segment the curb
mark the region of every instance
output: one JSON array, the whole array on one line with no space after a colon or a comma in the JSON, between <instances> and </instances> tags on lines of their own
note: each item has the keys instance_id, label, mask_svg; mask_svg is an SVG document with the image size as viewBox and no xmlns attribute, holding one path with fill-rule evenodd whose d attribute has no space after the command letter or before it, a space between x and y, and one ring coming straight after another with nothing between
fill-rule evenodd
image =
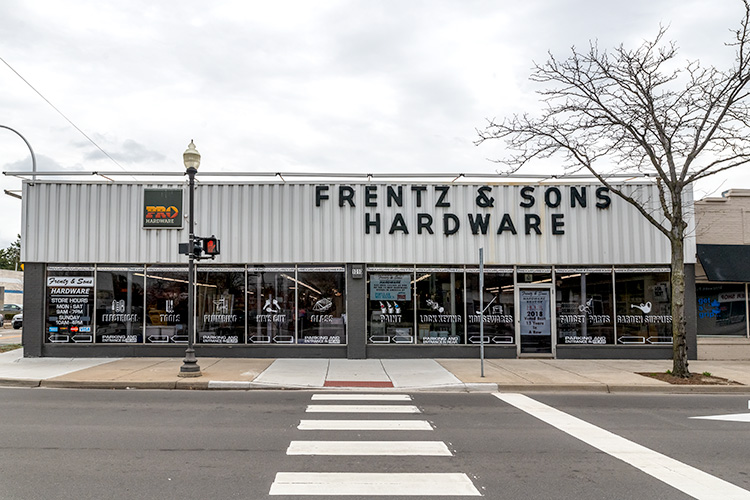
<instances>
[{"instance_id":1,"label":"curb","mask_svg":"<svg viewBox=\"0 0 750 500\"><path fill-rule=\"evenodd\" d=\"M589 383L585 384L510 384L506 385L498 384L498 392L582 392L593 393L591 392L607 393L611 392L608 385L600 383Z\"/></svg>"},{"instance_id":2,"label":"curb","mask_svg":"<svg viewBox=\"0 0 750 500\"><path fill-rule=\"evenodd\" d=\"M0 378L0 387L25 387L29 388L40 387L42 380L40 379L16 379Z\"/></svg>"},{"instance_id":3,"label":"curb","mask_svg":"<svg viewBox=\"0 0 750 500\"><path fill-rule=\"evenodd\" d=\"M0 378L0 387L90 389L125 390L244 390L278 390L342 392L360 391L375 392L456 392L474 393L517 392L523 393L536 392L628 393L681 394L750 394L750 386L746 385L657 385L611 385L598 383L584 384L512 384L504 385L490 382L474 383L461 383L431 386L401 386L389 388L377 387L343 387L299 386L263 383L248 381L182 379L159 381L120 381L45 379L30 379Z\"/></svg>"},{"instance_id":4,"label":"curb","mask_svg":"<svg viewBox=\"0 0 750 500\"><path fill-rule=\"evenodd\" d=\"M139 382L115 381L74 381L50 379L41 381L40 387L47 388L91 389L176 389L176 383L165 381L145 381Z\"/></svg>"},{"instance_id":5,"label":"curb","mask_svg":"<svg viewBox=\"0 0 750 500\"><path fill-rule=\"evenodd\" d=\"M617 385L609 386L609 392L614 393L628 393L626 392L644 393L648 392L652 393L675 394L687 394L691 393L700 394L750 394L750 386L744 385L681 385L669 384L666 386L637 386Z\"/></svg>"}]
</instances>

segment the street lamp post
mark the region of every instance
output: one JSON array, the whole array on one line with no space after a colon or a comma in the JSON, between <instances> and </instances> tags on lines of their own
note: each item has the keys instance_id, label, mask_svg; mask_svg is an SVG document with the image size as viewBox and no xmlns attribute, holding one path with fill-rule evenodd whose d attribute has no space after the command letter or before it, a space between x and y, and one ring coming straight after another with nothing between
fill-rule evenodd
<instances>
[{"instance_id":1,"label":"street lamp post","mask_svg":"<svg viewBox=\"0 0 750 500\"><path fill-rule=\"evenodd\" d=\"M179 373L179 377L198 377L202 375L195 354L193 346L193 339L195 327L195 316L194 305L195 301L194 276L195 245L196 241L194 233L194 196L195 176L200 163L200 155L192 140L183 155L184 163L189 180L189 199L188 224L189 228L188 251L188 321L187 325L188 333L188 346L185 353L185 357Z\"/></svg>"}]
</instances>

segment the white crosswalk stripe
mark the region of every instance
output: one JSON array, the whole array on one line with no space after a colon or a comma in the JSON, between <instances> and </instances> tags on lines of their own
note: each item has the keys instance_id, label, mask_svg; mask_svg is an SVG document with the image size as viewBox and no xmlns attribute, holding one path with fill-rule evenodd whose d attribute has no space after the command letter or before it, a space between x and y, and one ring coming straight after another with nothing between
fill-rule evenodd
<instances>
[{"instance_id":1,"label":"white crosswalk stripe","mask_svg":"<svg viewBox=\"0 0 750 500\"><path fill-rule=\"evenodd\" d=\"M353 495L378 496L481 496L469 478L463 473L319 473L279 472L268 494L273 495L336 496Z\"/></svg>"},{"instance_id":2,"label":"white crosswalk stripe","mask_svg":"<svg viewBox=\"0 0 750 500\"><path fill-rule=\"evenodd\" d=\"M449 456L453 455L444 442L438 441L292 441L287 451L287 455L324 455L347 456Z\"/></svg>"},{"instance_id":3,"label":"white crosswalk stripe","mask_svg":"<svg viewBox=\"0 0 750 500\"><path fill-rule=\"evenodd\" d=\"M298 426L298 430L332 430L337 431L358 430L362 431L367 430L381 430L390 431L400 430L423 431L421 430L433 431L432 425L427 420L301 420Z\"/></svg>"},{"instance_id":4,"label":"white crosswalk stripe","mask_svg":"<svg viewBox=\"0 0 750 500\"><path fill-rule=\"evenodd\" d=\"M311 399L314 401L411 401L412 399L411 395L397 394L342 394L336 393L334 394L314 394Z\"/></svg>"},{"instance_id":5,"label":"white crosswalk stripe","mask_svg":"<svg viewBox=\"0 0 750 500\"><path fill-rule=\"evenodd\" d=\"M445 497L482 496L465 473L353 472L278 472L268 495L315 496L338 496L353 495L376 496L440 496ZM452 457L453 453L443 441L422 441L292 440L287 450L287 456L329 456ZM344 431L392 431L396 430L433 431L434 427L427 420L391 419L373 419L350 420L314 419L301 420L298 429L304 431L337 431L337 437ZM416 405L406 404L311 404L306 407L306 413L374 414L418 414L422 411ZM379 394L315 394L310 398L314 401L387 402L410 402L413 398L409 395Z\"/></svg>"},{"instance_id":6,"label":"white crosswalk stripe","mask_svg":"<svg viewBox=\"0 0 750 500\"><path fill-rule=\"evenodd\" d=\"M415 405L308 405L306 411L310 413L385 413L422 413Z\"/></svg>"}]
</instances>

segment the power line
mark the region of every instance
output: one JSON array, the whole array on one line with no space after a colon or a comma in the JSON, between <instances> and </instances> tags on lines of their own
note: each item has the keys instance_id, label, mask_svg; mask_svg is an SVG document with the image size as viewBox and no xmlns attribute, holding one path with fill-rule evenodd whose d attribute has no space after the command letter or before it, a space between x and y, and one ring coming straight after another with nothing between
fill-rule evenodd
<instances>
[{"instance_id":1,"label":"power line","mask_svg":"<svg viewBox=\"0 0 750 500\"><path fill-rule=\"evenodd\" d=\"M61 116L93 145L121 169L126 170L116 160L105 151L92 139L61 111L53 104L7 62L0 56L0 60L46 102Z\"/></svg>"}]
</instances>

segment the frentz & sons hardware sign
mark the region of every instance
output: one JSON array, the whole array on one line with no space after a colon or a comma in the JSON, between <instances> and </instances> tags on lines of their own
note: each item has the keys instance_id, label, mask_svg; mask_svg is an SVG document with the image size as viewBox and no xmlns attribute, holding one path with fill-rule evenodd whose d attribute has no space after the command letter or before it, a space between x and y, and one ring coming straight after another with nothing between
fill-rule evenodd
<instances>
[{"instance_id":1,"label":"frentz & sons hardware sign","mask_svg":"<svg viewBox=\"0 0 750 500\"><path fill-rule=\"evenodd\" d=\"M502 211L497 186L483 185L373 185L315 185L315 207L320 208L330 204L342 210L357 209L363 212L365 234L432 234L441 233L450 236L466 232L476 235L497 234L510 234L541 235L545 231L556 236L565 234L565 211L577 209L602 211L610 208L612 196L608 188L596 185L578 186L499 186L510 187L516 208L512 213ZM465 192L461 193L461 207L467 207L464 213L458 212L453 193L460 190L470 189L469 208ZM510 205L506 201L501 205L508 209ZM506 188L501 194L509 195Z\"/></svg>"}]
</instances>

